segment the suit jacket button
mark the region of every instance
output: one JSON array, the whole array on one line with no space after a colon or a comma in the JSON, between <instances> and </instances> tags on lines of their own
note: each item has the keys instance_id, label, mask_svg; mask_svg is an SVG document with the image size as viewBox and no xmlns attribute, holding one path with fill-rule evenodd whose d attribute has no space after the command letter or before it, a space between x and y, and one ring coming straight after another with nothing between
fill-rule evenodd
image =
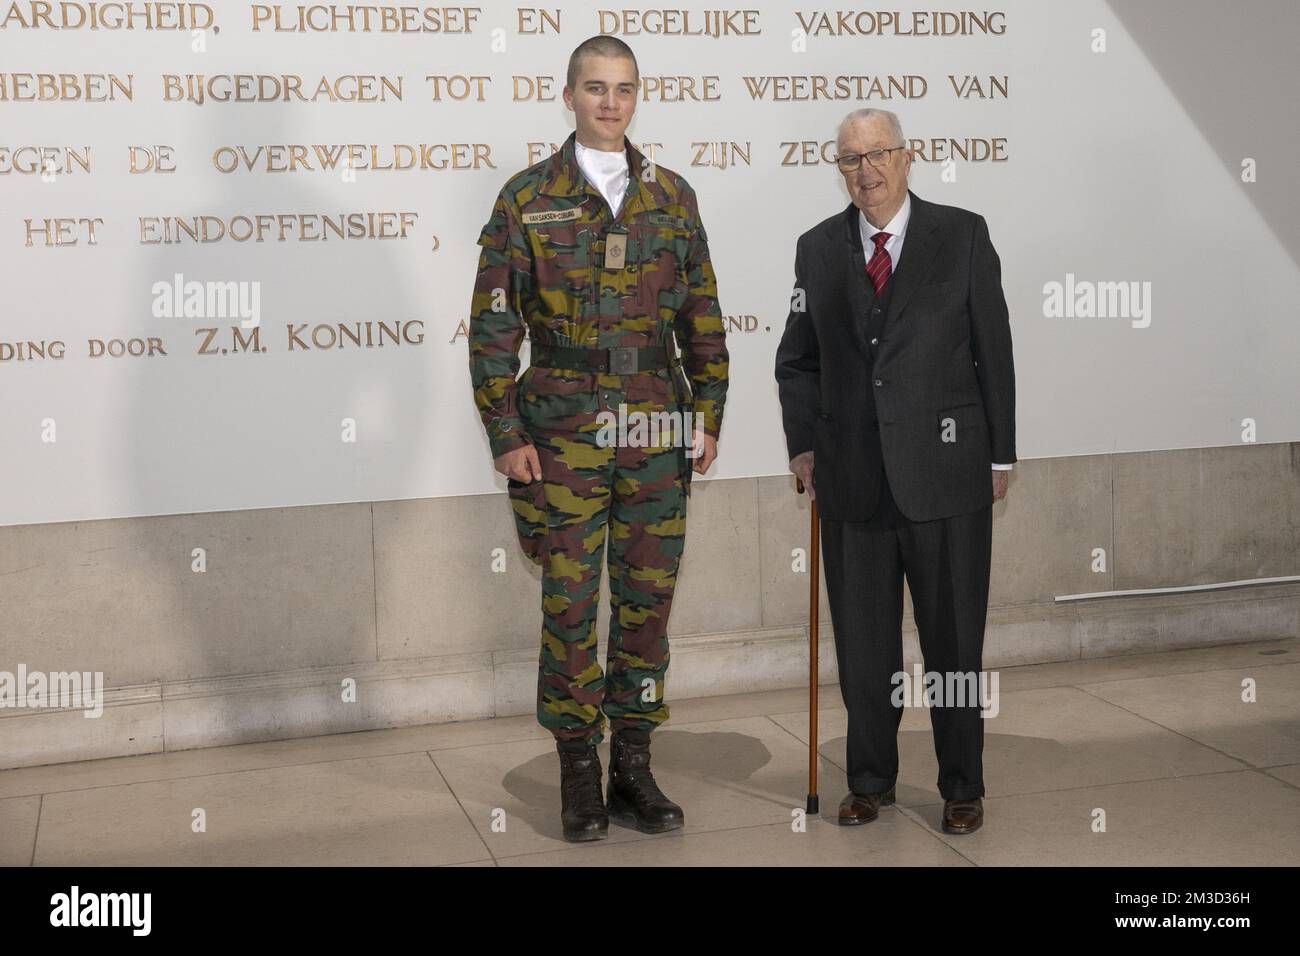
<instances>
[{"instance_id":1,"label":"suit jacket button","mask_svg":"<svg viewBox=\"0 0 1300 956\"><path fill-rule=\"evenodd\" d=\"M874 380L874 385L879 387L883 385L883 384L882 380L878 379Z\"/></svg>"},{"instance_id":2,"label":"suit jacket button","mask_svg":"<svg viewBox=\"0 0 1300 956\"><path fill-rule=\"evenodd\" d=\"M871 344L873 345L877 345L880 339L876 338L872 338L871 340Z\"/></svg>"}]
</instances>

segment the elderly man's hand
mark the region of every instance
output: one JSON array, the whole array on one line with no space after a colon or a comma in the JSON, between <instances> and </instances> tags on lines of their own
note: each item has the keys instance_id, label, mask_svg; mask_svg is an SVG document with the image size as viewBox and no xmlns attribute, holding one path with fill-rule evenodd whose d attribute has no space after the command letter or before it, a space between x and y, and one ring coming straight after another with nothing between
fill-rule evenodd
<instances>
[{"instance_id":1,"label":"elderly man's hand","mask_svg":"<svg viewBox=\"0 0 1300 956\"><path fill-rule=\"evenodd\" d=\"M815 492L813 479L814 463L814 453L809 450L796 456L789 464L790 470L802 483L811 501L815 499Z\"/></svg>"},{"instance_id":2,"label":"elderly man's hand","mask_svg":"<svg viewBox=\"0 0 1300 956\"><path fill-rule=\"evenodd\" d=\"M993 498L995 502L1001 500L1005 497L1008 487L1010 471L1002 469L994 469L992 472L992 480Z\"/></svg>"}]
</instances>

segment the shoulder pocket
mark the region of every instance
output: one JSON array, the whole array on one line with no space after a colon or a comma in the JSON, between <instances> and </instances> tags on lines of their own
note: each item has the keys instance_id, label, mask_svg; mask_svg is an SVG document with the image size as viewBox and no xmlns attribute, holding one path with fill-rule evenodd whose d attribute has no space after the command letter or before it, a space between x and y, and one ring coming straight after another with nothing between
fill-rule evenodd
<instances>
[{"instance_id":1,"label":"shoulder pocket","mask_svg":"<svg viewBox=\"0 0 1300 956\"><path fill-rule=\"evenodd\" d=\"M499 228L491 220L482 230L476 244L483 247L498 250L504 250L508 240L508 232L503 223Z\"/></svg>"},{"instance_id":2,"label":"shoulder pocket","mask_svg":"<svg viewBox=\"0 0 1300 956\"><path fill-rule=\"evenodd\" d=\"M477 244L483 247L499 250L505 250L509 240L509 219L506 207L506 200L499 195L494 204L489 219L480 232Z\"/></svg>"}]
</instances>

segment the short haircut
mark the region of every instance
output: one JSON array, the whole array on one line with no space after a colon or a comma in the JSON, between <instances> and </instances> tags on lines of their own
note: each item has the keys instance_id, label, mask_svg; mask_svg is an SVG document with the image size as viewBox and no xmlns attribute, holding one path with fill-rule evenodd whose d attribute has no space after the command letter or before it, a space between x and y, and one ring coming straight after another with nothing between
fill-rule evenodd
<instances>
[{"instance_id":1,"label":"short haircut","mask_svg":"<svg viewBox=\"0 0 1300 956\"><path fill-rule=\"evenodd\" d=\"M631 60L637 77L639 80L639 68L633 51L624 41L614 36L606 35L596 35L582 42L572 53L568 64L566 83L570 90L574 90L579 76L582 58L592 55L615 58L626 58Z\"/></svg>"},{"instance_id":2,"label":"short haircut","mask_svg":"<svg viewBox=\"0 0 1300 956\"><path fill-rule=\"evenodd\" d=\"M844 134L850 126L857 122L883 116L895 139L895 146L907 146L898 116L894 113L887 110L871 108L861 108L850 112L841 122L837 130L836 141L837 151L841 146Z\"/></svg>"}]
</instances>

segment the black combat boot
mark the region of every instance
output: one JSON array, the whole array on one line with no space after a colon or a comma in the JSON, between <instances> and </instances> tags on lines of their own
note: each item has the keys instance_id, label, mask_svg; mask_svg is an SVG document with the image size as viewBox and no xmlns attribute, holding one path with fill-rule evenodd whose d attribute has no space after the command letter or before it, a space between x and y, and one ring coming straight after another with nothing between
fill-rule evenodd
<instances>
[{"instance_id":1,"label":"black combat boot","mask_svg":"<svg viewBox=\"0 0 1300 956\"><path fill-rule=\"evenodd\" d=\"M680 828L685 820L682 809L666 797L658 787L650 770L649 732L630 730L615 732L611 742L611 761L607 797L610 818L623 825L634 827L642 832L657 833Z\"/></svg>"},{"instance_id":2,"label":"black combat boot","mask_svg":"<svg viewBox=\"0 0 1300 956\"><path fill-rule=\"evenodd\" d=\"M572 843L604 839L607 835L609 818L601 793L602 767L596 747L581 741L559 741L557 745L561 766L562 827L564 838Z\"/></svg>"}]
</instances>

